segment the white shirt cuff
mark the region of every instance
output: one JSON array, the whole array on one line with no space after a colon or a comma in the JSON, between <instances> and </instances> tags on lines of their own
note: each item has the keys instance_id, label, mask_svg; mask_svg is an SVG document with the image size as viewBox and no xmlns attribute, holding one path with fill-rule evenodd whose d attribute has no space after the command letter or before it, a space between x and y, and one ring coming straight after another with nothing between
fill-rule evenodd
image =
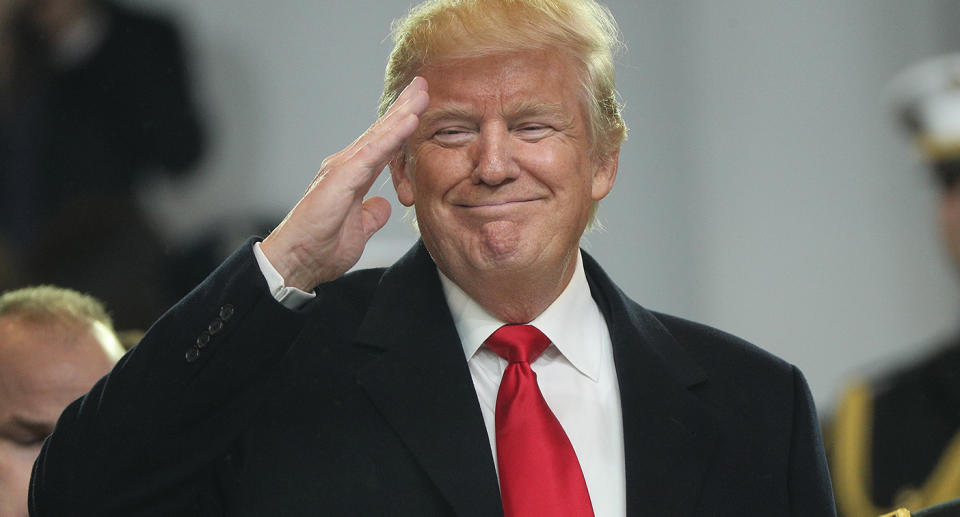
<instances>
[{"instance_id":1,"label":"white shirt cuff","mask_svg":"<svg viewBox=\"0 0 960 517\"><path fill-rule=\"evenodd\" d=\"M282 276L270 262L261 249L260 242L255 242L253 248L254 254L259 267L267 283L270 293L280 304L289 309L294 310L299 309L308 302L315 298L316 294L311 292L306 292L295 287L288 287L284 285L284 280Z\"/></svg>"}]
</instances>

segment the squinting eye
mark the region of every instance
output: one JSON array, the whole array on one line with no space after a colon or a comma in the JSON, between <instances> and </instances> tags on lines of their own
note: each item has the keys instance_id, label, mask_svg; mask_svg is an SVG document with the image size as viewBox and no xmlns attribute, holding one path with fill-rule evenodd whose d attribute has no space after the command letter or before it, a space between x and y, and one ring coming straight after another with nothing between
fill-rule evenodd
<instances>
[{"instance_id":1,"label":"squinting eye","mask_svg":"<svg viewBox=\"0 0 960 517\"><path fill-rule=\"evenodd\" d=\"M517 131L522 138L534 139L538 140L545 137L550 134L553 129L551 126L545 125L539 125L533 124L519 127Z\"/></svg>"},{"instance_id":2,"label":"squinting eye","mask_svg":"<svg viewBox=\"0 0 960 517\"><path fill-rule=\"evenodd\" d=\"M453 128L443 129L436 132L433 137L438 143L445 145L453 145L464 144L470 139L471 132L463 129Z\"/></svg>"}]
</instances>

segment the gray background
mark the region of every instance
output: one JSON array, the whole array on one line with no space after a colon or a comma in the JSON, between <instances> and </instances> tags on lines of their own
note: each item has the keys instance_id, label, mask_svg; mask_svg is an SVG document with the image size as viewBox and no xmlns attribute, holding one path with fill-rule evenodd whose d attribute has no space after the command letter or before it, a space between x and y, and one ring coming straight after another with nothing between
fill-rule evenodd
<instances>
[{"instance_id":1,"label":"gray background","mask_svg":"<svg viewBox=\"0 0 960 517\"><path fill-rule=\"evenodd\" d=\"M851 375L866 375L916 354L953 330L958 312L957 284L938 240L935 218L936 196L908 144L892 126L882 89L901 68L921 58L960 49L960 2L940 0L773 1L763 0L616 1L608 3L620 24L628 50L618 58L618 83L631 133L622 151L617 185L600 210L606 230L589 234L584 243L631 296L646 306L711 324L743 337L802 367L823 411ZM373 121L389 46L388 25L409 7L408 1L141 0L130 2L176 15L192 49L197 91L214 132L214 146L198 175L177 184L157 180L142 191L171 242L184 242L213 227L238 238L256 217L276 220L297 200L324 157L347 145ZM400 216L403 210L394 200L394 216L366 251L363 264L389 264L417 238ZM386 173L373 189L394 198Z\"/></svg>"}]
</instances>

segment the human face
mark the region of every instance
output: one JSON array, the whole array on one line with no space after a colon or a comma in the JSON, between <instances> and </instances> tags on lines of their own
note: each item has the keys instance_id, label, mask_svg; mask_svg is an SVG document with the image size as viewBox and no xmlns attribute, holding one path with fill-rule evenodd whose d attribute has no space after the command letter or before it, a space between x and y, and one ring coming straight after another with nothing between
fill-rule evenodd
<instances>
[{"instance_id":1,"label":"human face","mask_svg":"<svg viewBox=\"0 0 960 517\"><path fill-rule=\"evenodd\" d=\"M951 258L956 265L960 266L960 185L956 185L943 190L941 195L939 210L939 215L940 229L944 244Z\"/></svg>"},{"instance_id":2,"label":"human face","mask_svg":"<svg viewBox=\"0 0 960 517\"><path fill-rule=\"evenodd\" d=\"M572 273L571 263L590 215L592 202L601 199L612 189L617 167L617 153L602 158L593 157L581 85L574 60L557 52L530 51L444 61L420 71L427 81L430 100L417 132L407 141L408 153L390 164L399 200L406 206L415 205L418 223L425 245L441 270L459 285L478 275L503 273L535 276L564 276L563 285Z\"/></svg>"},{"instance_id":3,"label":"human face","mask_svg":"<svg viewBox=\"0 0 960 517\"><path fill-rule=\"evenodd\" d=\"M45 437L51 432L60 414L66 406L91 388L93 384L111 368L112 362L88 325L46 324L26 320L17 316L0 316L0 516L27 517L28 488L32 467Z\"/></svg>"}]
</instances>

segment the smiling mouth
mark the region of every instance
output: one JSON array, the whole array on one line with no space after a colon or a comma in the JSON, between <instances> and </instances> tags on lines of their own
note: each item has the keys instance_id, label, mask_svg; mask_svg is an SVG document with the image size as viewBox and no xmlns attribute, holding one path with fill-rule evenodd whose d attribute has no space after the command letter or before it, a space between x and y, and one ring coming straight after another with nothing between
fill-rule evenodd
<instances>
[{"instance_id":1,"label":"smiling mouth","mask_svg":"<svg viewBox=\"0 0 960 517\"><path fill-rule=\"evenodd\" d=\"M520 199L516 200L493 201L470 204L457 204L458 207L469 209L487 209L508 208L530 203L537 201L537 199Z\"/></svg>"},{"instance_id":2,"label":"smiling mouth","mask_svg":"<svg viewBox=\"0 0 960 517\"><path fill-rule=\"evenodd\" d=\"M533 215L538 199L524 199L520 200L494 201L466 204L457 204L456 207L462 211L461 214L466 217L473 218L477 218L481 221L486 221L506 219L526 218Z\"/></svg>"}]
</instances>

